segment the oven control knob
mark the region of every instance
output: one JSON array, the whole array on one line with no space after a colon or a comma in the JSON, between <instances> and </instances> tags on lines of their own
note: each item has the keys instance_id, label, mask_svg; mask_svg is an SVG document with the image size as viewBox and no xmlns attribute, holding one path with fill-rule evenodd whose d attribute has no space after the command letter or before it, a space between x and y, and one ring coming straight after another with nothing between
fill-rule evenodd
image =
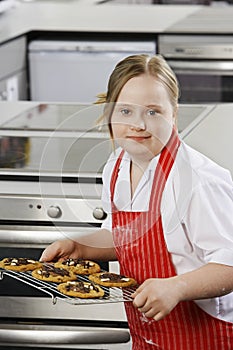
<instances>
[{"instance_id":1,"label":"oven control knob","mask_svg":"<svg viewBox=\"0 0 233 350\"><path fill-rule=\"evenodd\" d=\"M93 211L93 215L95 219L102 220L104 220L107 216L108 215L104 212L103 208L99 207L96 207Z\"/></svg>"},{"instance_id":2,"label":"oven control knob","mask_svg":"<svg viewBox=\"0 0 233 350\"><path fill-rule=\"evenodd\" d=\"M48 216L52 218L59 218L62 214L62 213L61 209L57 206L50 206L47 211Z\"/></svg>"}]
</instances>

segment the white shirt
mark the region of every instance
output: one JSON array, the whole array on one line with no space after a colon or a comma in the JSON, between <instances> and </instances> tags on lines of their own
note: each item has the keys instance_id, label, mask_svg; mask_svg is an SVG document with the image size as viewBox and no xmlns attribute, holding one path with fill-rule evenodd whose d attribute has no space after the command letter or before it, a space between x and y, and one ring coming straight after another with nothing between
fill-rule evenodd
<instances>
[{"instance_id":1,"label":"white shirt","mask_svg":"<svg viewBox=\"0 0 233 350\"><path fill-rule=\"evenodd\" d=\"M233 183L229 171L219 166L206 157L185 144L181 142L176 159L164 189L161 206L162 220L165 240L177 273L181 274L198 268L209 262L213 262L233 266ZM114 202L119 210L128 211L148 211L149 202L154 173L159 156L152 159L131 200L130 177L130 157L125 151L120 167L114 194ZM207 312L216 317L233 323L233 292L225 296L197 301L195 302ZM110 181L113 169L121 149L117 149L110 157L103 171L103 185L102 200L104 210L110 214L102 226L111 231Z\"/></svg>"}]
</instances>

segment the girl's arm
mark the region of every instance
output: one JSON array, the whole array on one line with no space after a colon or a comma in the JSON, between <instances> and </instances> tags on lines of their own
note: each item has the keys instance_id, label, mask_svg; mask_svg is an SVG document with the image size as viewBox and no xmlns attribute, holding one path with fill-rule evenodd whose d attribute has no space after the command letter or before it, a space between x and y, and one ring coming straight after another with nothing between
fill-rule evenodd
<instances>
[{"instance_id":1,"label":"girl's arm","mask_svg":"<svg viewBox=\"0 0 233 350\"><path fill-rule=\"evenodd\" d=\"M40 259L42 261L46 261L63 260L67 258L82 258L87 259L98 260L103 261L116 260L115 248L114 247L111 232L105 229L101 229L90 234L81 237L76 240L69 239L56 241L47 247L43 252Z\"/></svg>"},{"instance_id":2,"label":"girl's arm","mask_svg":"<svg viewBox=\"0 0 233 350\"><path fill-rule=\"evenodd\" d=\"M133 295L134 299L133 304L137 308L147 317L151 317L158 321L162 319L171 312L174 307L181 301L193 300L211 298L221 296L229 293L233 291L233 267L215 263L209 263L200 268L187 273L169 278L161 279L148 279L139 287Z\"/></svg>"}]
</instances>

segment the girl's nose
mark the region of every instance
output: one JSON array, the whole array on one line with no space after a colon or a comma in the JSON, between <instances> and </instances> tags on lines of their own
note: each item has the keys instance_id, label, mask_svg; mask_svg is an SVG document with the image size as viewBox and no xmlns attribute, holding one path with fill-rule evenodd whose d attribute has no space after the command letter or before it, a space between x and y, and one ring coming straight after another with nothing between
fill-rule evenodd
<instances>
[{"instance_id":1,"label":"girl's nose","mask_svg":"<svg viewBox=\"0 0 233 350\"><path fill-rule=\"evenodd\" d=\"M139 131L141 130L145 130L146 128L144 118L143 118L140 116L139 116L132 121L132 125L130 126L131 130Z\"/></svg>"}]
</instances>

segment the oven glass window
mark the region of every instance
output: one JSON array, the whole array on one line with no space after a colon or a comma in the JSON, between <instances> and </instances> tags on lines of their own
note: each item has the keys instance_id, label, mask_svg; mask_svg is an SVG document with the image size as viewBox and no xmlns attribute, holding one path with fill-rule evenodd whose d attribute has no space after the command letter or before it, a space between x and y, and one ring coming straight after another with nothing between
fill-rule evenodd
<instances>
[{"instance_id":1,"label":"oven glass window","mask_svg":"<svg viewBox=\"0 0 233 350\"><path fill-rule=\"evenodd\" d=\"M176 73L178 80L180 85L181 91L180 103L196 103L229 102L233 102L233 76L221 75L204 74L182 73Z\"/></svg>"},{"instance_id":2,"label":"oven glass window","mask_svg":"<svg viewBox=\"0 0 233 350\"><path fill-rule=\"evenodd\" d=\"M1 283L0 288L0 296L34 296L45 297L46 294L34 288L27 285L20 281L16 281L16 280L6 275L5 274L3 278L0 282ZM0 247L0 260L6 257L28 257L37 260L39 259L43 249L27 248L16 248Z\"/></svg>"},{"instance_id":3,"label":"oven glass window","mask_svg":"<svg viewBox=\"0 0 233 350\"><path fill-rule=\"evenodd\" d=\"M0 282L0 296L15 296L20 297L18 296L43 297L48 297L47 294L31 286L4 274L3 278ZM6 257L24 257L39 260L42 253L43 249L35 248L18 248L0 247L0 260ZM109 267L107 262L102 262L98 261L102 269L108 271Z\"/></svg>"}]
</instances>

